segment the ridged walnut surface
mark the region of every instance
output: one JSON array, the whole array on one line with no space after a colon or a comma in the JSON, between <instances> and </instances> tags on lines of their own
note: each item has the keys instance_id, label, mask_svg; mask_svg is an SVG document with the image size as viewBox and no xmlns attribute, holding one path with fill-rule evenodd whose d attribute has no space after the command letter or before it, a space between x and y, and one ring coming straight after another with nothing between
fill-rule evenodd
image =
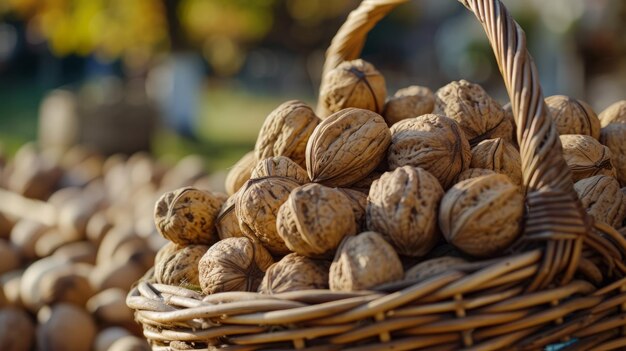
<instances>
[{"instance_id":1,"label":"ridged walnut surface","mask_svg":"<svg viewBox=\"0 0 626 351\"><path fill-rule=\"evenodd\" d=\"M357 230L358 233L365 228L366 220L367 194L361 191L353 189L347 188L337 188L337 190L341 191L350 201L355 219Z\"/></svg>"},{"instance_id":2,"label":"ridged walnut surface","mask_svg":"<svg viewBox=\"0 0 626 351\"><path fill-rule=\"evenodd\" d=\"M622 227L622 223L626 217L626 197L620 190L620 184L615 178L608 176L599 175L580 180L574 184L574 188L578 194L583 206L592 217L597 221L606 223L617 229Z\"/></svg>"},{"instance_id":3,"label":"ridged walnut surface","mask_svg":"<svg viewBox=\"0 0 626 351\"><path fill-rule=\"evenodd\" d=\"M626 123L626 100L622 100L616 102L612 104L600 113L598 117L599 117L602 128L610 124L617 123Z\"/></svg>"},{"instance_id":4,"label":"ridged walnut surface","mask_svg":"<svg viewBox=\"0 0 626 351\"><path fill-rule=\"evenodd\" d=\"M385 105L383 115L389 126L390 126L404 119L416 117L434 112L435 98L433 93L429 88L415 85L398 90L393 96L389 98Z\"/></svg>"},{"instance_id":5,"label":"ridged walnut surface","mask_svg":"<svg viewBox=\"0 0 626 351\"><path fill-rule=\"evenodd\" d=\"M560 138L563 149L563 156L572 173L572 178L574 182L596 175L602 175L615 176L615 170L612 165L611 160L611 153L608 147L601 144L591 136L583 135L561 135Z\"/></svg>"},{"instance_id":6,"label":"ridged walnut surface","mask_svg":"<svg viewBox=\"0 0 626 351\"><path fill-rule=\"evenodd\" d=\"M622 186L626 186L626 123L612 123L602 128L600 140L602 144L609 148L611 155L611 163L615 170L616 177Z\"/></svg>"},{"instance_id":7,"label":"ridged walnut surface","mask_svg":"<svg viewBox=\"0 0 626 351\"><path fill-rule=\"evenodd\" d=\"M235 193L228 198L222 206L218 215L215 222L216 223L216 227L220 240L232 237L240 237L244 236L243 232L240 227L238 217L237 219L235 208L236 202L238 197L238 193Z\"/></svg>"},{"instance_id":8,"label":"ridged walnut surface","mask_svg":"<svg viewBox=\"0 0 626 351\"><path fill-rule=\"evenodd\" d=\"M462 264L467 263L466 259L454 256L443 256L434 258L421 262L405 271L405 279L419 281L435 276L444 272L455 266Z\"/></svg>"},{"instance_id":9,"label":"ridged walnut surface","mask_svg":"<svg viewBox=\"0 0 626 351\"><path fill-rule=\"evenodd\" d=\"M287 157L283 156L276 156L268 158L259 161L251 173L251 178L259 178L271 176L280 176L290 178L301 184L305 184L309 182L309 178L305 169Z\"/></svg>"},{"instance_id":10,"label":"ridged walnut surface","mask_svg":"<svg viewBox=\"0 0 626 351\"><path fill-rule=\"evenodd\" d=\"M178 250L155 261L155 270L154 275L158 283L179 286L194 290L200 290L200 286L198 268L198 264L203 255L207 252L210 246L202 245L190 245L182 247Z\"/></svg>"},{"instance_id":11,"label":"ridged walnut surface","mask_svg":"<svg viewBox=\"0 0 626 351\"><path fill-rule=\"evenodd\" d=\"M517 185L522 185L522 175L520 154L514 146L501 138L485 140L481 142L472 149L472 158L470 164L470 168L479 168L493 170L494 172L506 175Z\"/></svg>"},{"instance_id":12,"label":"ridged walnut surface","mask_svg":"<svg viewBox=\"0 0 626 351\"><path fill-rule=\"evenodd\" d=\"M380 179L373 183L369 193L367 210L367 229L381 233L386 240L391 243L399 254L414 257L424 256L434 247L440 237L437 232L437 219L439 204L444 192L437 179L432 175L423 169L410 166L404 166L383 174Z\"/></svg>"},{"instance_id":13,"label":"ridged walnut surface","mask_svg":"<svg viewBox=\"0 0 626 351\"><path fill-rule=\"evenodd\" d=\"M344 187L352 184L364 178L374 170L383 158L391 139L390 132L383 118L376 113L363 109L349 108L340 111L323 120L316 128L309 140L306 151L306 168L311 181L330 186Z\"/></svg>"},{"instance_id":14,"label":"ridged walnut surface","mask_svg":"<svg viewBox=\"0 0 626 351\"><path fill-rule=\"evenodd\" d=\"M546 104L552 115L553 120L560 135L571 134L576 134L589 135L596 139L599 139L600 133L600 121L598 117L591 107L586 102L562 95L553 95L545 99Z\"/></svg>"},{"instance_id":15,"label":"ridged walnut surface","mask_svg":"<svg viewBox=\"0 0 626 351\"><path fill-rule=\"evenodd\" d=\"M273 294L285 292L315 289L328 289L329 261L311 259L307 257L293 253L283 257L281 260L275 263L267 270L258 291L263 294Z\"/></svg>"}]
</instances>

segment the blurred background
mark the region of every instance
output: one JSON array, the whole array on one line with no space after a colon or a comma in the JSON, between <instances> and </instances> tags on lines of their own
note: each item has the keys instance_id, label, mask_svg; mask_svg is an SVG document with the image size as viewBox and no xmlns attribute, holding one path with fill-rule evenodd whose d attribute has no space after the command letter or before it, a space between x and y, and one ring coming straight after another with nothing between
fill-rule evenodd
<instances>
[{"instance_id":1,"label":"blurred background","mask_svg":"<svg viewBox=\"0 0 626 351\"><path fill-rule=\"evenodd\" d=\"M314 106L326 47L350 11L360 3L354 0L0 0L0 145L9 156L25 142L38 141L41 147L60 148L73 143L91 143L107 154L144 150L176 160L192 152L205 156L208 172L226 169L252 147L264 117L282 101L297 98ZM618 0L508 0L504 2L527 33L530 51L536 59L545 95L566 94L588 101L598 112L614 101L626 98L626 2ZM503 104L508 101L490 48L476 20L454 1L420 0L403 5L382 21L370 34L362 57L371 62L385 75L390 95L398 88L414 84L425 85L434 90L450 81L463 78L481 84Z\"/></svg>"}]
</instances>

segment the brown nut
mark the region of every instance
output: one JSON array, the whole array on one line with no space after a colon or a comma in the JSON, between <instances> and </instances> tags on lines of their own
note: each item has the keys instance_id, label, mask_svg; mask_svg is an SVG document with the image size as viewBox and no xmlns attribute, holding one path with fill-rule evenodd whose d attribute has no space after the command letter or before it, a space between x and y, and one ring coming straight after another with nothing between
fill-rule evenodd
<instances>
[{"instance_id":1,"label":"brown nut","mask_svg":"<svg viewBox=\"0 0 626 351\"><path fill-rule=\"evenodd\" d=\"M367 209L367 228L372 231L378 232L402 255L418 257L427 254L435 245L439 238L437 231L437 216L439 204L444 192L437 179L432 175L423 169L409 166L403 166L382 175L380 179L374 182L369 194Z\"/></svg>"},{"instance_id":2,"label":"brown nut","mask_svg":"<svg viewBox=\"0 0 626 351\"><path fill-rule=\"evenodd\" d=\"M277 231L277 215L280 207L287 199L292 190L300 185L290 178L278 177L268 177L260 179L252 179L246 183L239 193L235 208L236 215L239 221L240 228L245 235L260 241L272 254L279 255L284 255L290 253L289 249Z\"/></svg>"},{"instance_id":3,"label":"brown nut","mask_svg":"<svg viewBox=\"0 0 626 351\"><path fill-rule=\"evenodd\" d=\"M488 169L476 168L468 168L462 172L458 175L454 182L455 184L468 179L479 177L485 175L495 174L497 173L492 170Z\"/></svg>"},{"instance_id":4,"label":"brown nut","mask_svg":"<svg viewBox=\"0 0 626 351\"><path fill-rule=\"evenodd\" d=\"M336 188L340 191L350 200L356 224L357 232L361 232L366 226L366 220L367 194L361 191L356 190L348 188Z\"/></svg>"},{"instance_id":5,"label":"brown nut","mask_svg":"<svg viewBox=\"0 0 626 351\"><path fill-rule=\"evenodd\" d=\"M244 235L239 225L238 219L236 215L235 207L238 195L238 192L229 197L223 205L216 219L216 227L220 240L232 237L240 237L244 236Z\"/></svg>"},{"instance_id":6,"label":"brown nut","mask_svg":"<svg viewBox=\"0 0 626 351\"><path fill-rule=\"evenodd\" d=\"M351 107L366 109L377 113L381 113L386 99L386 91L385 80L381 73L370 63L358 58L357 60L343 62L333 69L329 71L323 78L320 90L319 103L319 112L321 117L324 118L343 109Z\"/></svg>"},{"instance_id":7,"label":"brown nut","mask_svg":"<svg viewBox=\"0 0 626 351\"><path fill-rule=\"evenodd\" d=\"M100 292L89 299L85 305L87 311L99 322L108 325L122 325L131 323L134 321L133 312L125 303L127 291L117 288L111 288Z\"/></svg>"},{"instance_id":8,"label":"brown nut","mask_svg":"<svg viewBox=\"0 0 626 351\"><path fill-rule=\"evenodd\" d=\"M387 155L389 166L391 170L407 165L415 167L421 167L436 177L444 189L450 188L458 174L469 167L471 159L471 149L459 126L454 120L440 115L428 114L419 117L403 120L391 127L392 139Z\"/></svg>"},{"instance_id":9,"label":"brown nut","mask_svg":"<svg viewBox=\"0 0 626 351\"><path fill-rule=\"evenodd\" d=\"M293 100L282 104L269 114L262 126L257 139L255 147L255 156L257 161L276 156L284 156L289 158L301 166L305 166L305 150L307 142L311 134L319 122L319 118L315 114L311 108L301 101Z\"/></svg>"},{"instance_id":10,"label":"brown nut","mask_svg":"<svg viewBox=\"0 0 626 351\"><path fill-rule=\"evenodd\" d=\"M599 175L580 180L573 185L583 206L592 217L597 221L606 223L616 228L622 227L622 223L626 217L626 197L620 190L620 184L615 178L608 176Z\"/></svg>"},{"instance_id":11,"label":"brown nut","mask_svg":"<svg viewBox=\"0 0 626 351\"><path fill-rule=\"evenodd\" d=\"M414 281L417 280L423 280L435 276L461 264L468 263L465 259L453 256L445 256L441 257L433 258L422 262L412 267L405 272L405 279Z\"/></svg>"},{"instance_id":12,"label":"brown nut","mask_svg":"<svg viewBox=\"0 0 626 351\"><path fill-rule=\"evenodd\" d=\"M615 170L611 162L611 153L608 147L604 146L591 136L583 135L561 135L560 138L563 150L563 156L572 174L572 180L576 182L582 179L598 175L602 175L615 176Z\"/></svg>"},{"instance_id":13,"label":"brown nut","mask_svg":"<svg viewBox=\"0 0 626 351\"><path fill-rule=\"evenodd\" d=\"M250 178L252 170L255 166L257 161L254 151L251 151L246 154L230 168L225 180L225 189L228 195L232 195L238 191L245 183Z\"/></svg>"},{"instance_id":14,"label":"brown nut","mask_svg":"<svg viewBox=\"0 0 626 351\"><path fill-rule=\"evenodd\" d=\"M391 245L385 241L381 235L375 232L365 232L354 236L345 238L338 249L330 268L329 279L330 289L334 291L352 291L365 290L386 283L401 280L404 274L401 261Z\"/></svg>"},{"instance_id":15,"label":"brown nut","mask_svg":"<svg viewBox=\"0 0 626 351\"><path fill-rule=\"evenodd\" d=\"M0 344L3 350L12 351L29 351L32 349L35 333L35 327L33 322L28 314L24 310L13 307L3 307L0 310Z\"/></svg>"},{"instance_id":16,"label":"brown nut","mask_svg":"<svg viewBox=\"0 0 626 351\"><path fill-rule=\"evenodd\" d=\"M228 238L220 241L211 247L201 259L199 263L200 285L204 294L211 294L219 292L232 291L257 291L258 287L262 280L266 270L274 263L272 258L268 251L260 244L248 238L243 237L239 238Z\"/></svg>"},{"instance_id":17,"label":"brown nut","mask_svg":"<svg viewBox=\"0 0 626 351\"><path fill-rule=\"evenodd\" d=\"M343 187L348 186L364 178L373 171L383 159L391 138L389 129L381 116L371 111L353 108L348 108L335 113L324 120L316 127L308 142L306 152L306 163L308 175L311 181L330 186Z\"/></svg>"},{"instance_id":18,"label":"brown nut","mask_svg":"<svg viewBox=\"0 0 626 351\"><path fill-rule=\"evenodd\" d=\"M511 134L511 128L507 127L501 127L502 123L508 123L501 106L487 94L481 86L464 80L452 82L436 91L436 104L434 113L443 115L453 119L458 122L460 127L472 147L484 139L503 138L509 141Z\"/></svg>"},{"instance_id":19,"label":"brown nut","mask_svg":"<svg viewBox=\"0 0 626 351\"><path fill-rule=\"evenodd\" d=\"M291 291L307 290L314 289L328 289L328 278L330 262L321 260L315 260L293 253L284 257L278 262L272 264L266 272L264 277L259 287L259 292L263 294L273 294Z\"/></svg>"},{"instance_id":20,"label":"brown nut","mask_svg":"<svg viewBox=\"0 0 626 351\"><path fill-rule=\"evenodd\" d=\"M609 148L611 155L611 163L615 170L617 178L621 185L626 185L626 123L611 123L601 129L601 133L600 140L602 144Z\"/></svg>"},{"instance_id":21,"label":"brown nut","mask_svg":"<svg viewBox=\"0 0 626 351\"><path fill-rule=\"evenodd\" d=\"M331 256L343 238L356 233L356 225L351 202L341 191L318 184L312 183L294 189L279 210L276 225L280 236L290 250L307 257L318 257Z\"/></svg>"},{"instance_id":22,"label":"brown nut","mask_svg":"<svg viewBox=\"0 0 626 351\"><path fill-rule=\"evenodd\" d=\"M81 308L70 304L58 304L51 307L46 307L39 310L38 315L39 324L37 328L37 345L45 345L45 349L50 350L81 351L90 351L96 336L97 331L97 327L91 316Z\"/></svg>"},{"instance_id":23,"label":"brown nut","mask_svg":"<svg viewBox=\"0 0 626 351\"><path fill-rule=\"evenodd\" d=\"M161 235L169 240L182 245L198 244L203 245L209 245L217 241L217 233L215 227L215 220L222 206L226 199L225 195L197 189L190 187L185 187L174 191L163 194L156 204L154 214L155 224Z\"/></svg>"},{"instance_id":24,"label":"brown nut","mask_svg":"<svg viewBox=\"0 0 626 351\"><path fill-rule=\"evenodd\" d=\"M554 95L546 98L545 102L551 114L559 135L574 134L588 135L599 140L600 132L600 121L597 115L589 105L583 101L562 95Z\"/></svg>"},{"instance_id":25,"label":"brown nut","mask_svg":"<svg viewBox=\"0 0 626 351\"><path fill-rule=\"evenodd\" d=\"M306 171L296 163L289 158L284 156L277 156L271 157L259 161L251 173L251 179L272 176L278 176L290 178L301 184L305 184L309 182L309 178Z\"/></svg>"},{"instance_id":26,"label":"brown nut","mask_svg":"<svg viewBox=\"0 0 626 351\"><path fill-rule=\"evenodd\" d=\"M481 142L472 149L472 158L470 164L470 168L479 168L491 170L498 173L507 175L516 185L522 185L521 159L520 154L514 146L510 143L501 138L485 140Z\"/></svg>"},{"instance_id":27,"label":"brown nut","mask_svg":"<svg viewBox=\"0 0 626 351\"><path fill-rule=\"evenodd\" d=\"M435 105L435 98L433 93L429 88L415 85L399 90L391 97L386 102L383 115L388 125L390 126L404 119L416 117L426 114L432 113Z\"/></svg>"},{"instance_id":28,"label":"brown nut","mask_svg":"<svg viewBox=\"0 0 626 351\"><path fill-rule=\"evenodd\" d=\"M469 179L456 184L445 194L441 202L439 216L439 224L442 232L447 241L465 253L479 257L491 256L500 254L516 240L520 232L520 224L524 210L524 199L518 188L507 176L500 174L495 174Z\"/></svg>"},{"instance_id":29,"label":"brown nut","mask_svg":"<svg viewBox=\"0 0 626 351\"><path fill-rule=\"evenodd\" d=\"M164 255L160 256L158 261L155 261L154 273L157 283L178 286L194 290L200 290L200 286L198 268L198 264L203 255L207 252L210 246L202 245L189 245L176 250L168 255Z\"/></svg>"},{"instance_id":30,"label":"brown nut","mask_svg":"<svg viewBox=\"0 0 626 351\"><path fill-rule=\"evenodd\" d=\"M598 117L600 118L601 127L605 127L610 124L617 123L626 123L626 100L622 100L612 104L600 113Z\"/></svg>"}]
</instances>

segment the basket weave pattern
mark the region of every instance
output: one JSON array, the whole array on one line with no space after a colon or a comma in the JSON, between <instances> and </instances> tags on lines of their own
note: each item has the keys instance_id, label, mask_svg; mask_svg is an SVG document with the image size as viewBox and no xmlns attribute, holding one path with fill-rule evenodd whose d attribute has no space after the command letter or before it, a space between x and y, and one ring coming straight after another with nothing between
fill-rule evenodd
<instances>
[{"instance_id":1,"label":"basket weave pattern","mask_svg":"<svg viewBox=\"0 0 626 351\"><path fill-rule=\"evenodd\" d=\"M560 140L546 108L534 63L527 51L525 34L498 0L460 0L462 4L475 14L489 38L509 95L517 126L527 207L522 237L507 257L465 264L426 280L391 284L370 292L340 293L323 290L302 291L270 295L247 292L225 292L204 297L192 291L172 286L142 282L128 295L127 304L136 311L136 320L143 325L145 336L154 343L153 350L175 350L170 341L199 342L228 350L287 349L326 350L459 350L536 350L555 343L554 350L606 350L626 348L626 277L626 239L608 225L593 222L586 214L574 191L569 170L561 154ZM367 34L377 22L398 5L409 0L366 0L352 12L331 43L324 68L324 73L346 60L358 58ZM590 269L602 271L605 278L605 286L597 287L584 278Z\"/></svg>"}]
</instances>

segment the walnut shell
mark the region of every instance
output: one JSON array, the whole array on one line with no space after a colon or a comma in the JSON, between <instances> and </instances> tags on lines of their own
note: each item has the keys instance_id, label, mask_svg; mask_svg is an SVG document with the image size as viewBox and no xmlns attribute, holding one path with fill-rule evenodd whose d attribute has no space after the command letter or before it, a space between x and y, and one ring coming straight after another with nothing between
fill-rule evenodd
<instances>
[{"instance_id":1,"label":"walnut shell","mask_svg":"<svg viewBox=\"0 0 626 351\"><path fill-rule=\"evenodd\" d=\"M334 291L352 291L365 290L386 283L401 280L404 274L402 264L397 254L389 243L385 241L379 233L373 232L364 232L355 236L348 237L343 240L336 253L330 268L329 279L330 289Z\"/></svg>"},{"instance_id":2,"label":"walnut shell","mask_svg":"<svg viewBox=\"0 0 626 351\"><path fill-rule=\"evenodd\" d=\"M311 108L301 101L293 100L284 103L279 106L268 115L262 126L257 139L255 147L255 153L257 161L276 156L286 156L301 166L305 166L305 149L309 138L311 134L320 121Z\"/></svg>"},{"instance_id":3,"label":"walnut shell","mask_svg":"<svg viewBox=\"0 0 626 351\"><path fill-rule=\"evenodd\" d=\"M626 100L622 100L612 104L600 113L598 117L600 118L601 127L605 127L610 124L617 123L626 123Z\"/></svg>"},{"instance_id":4,"label":"walnut shell","mask_svg":"<svg viewBox=\"0 0 626 351\"><path fill-rule=\"evenodd\" d=\"M309 178L307 172L299 165L287 157L283 156L276 156L260 160L252 171L251 176L252 179L272 176L279 176L293 179L300 184L305 184L309 182Z\"/></svg>"},{"instance_id":5,"label":"walnut shell","mask_svg":"<svg viewBox=\"0 0 626 351\"><path fill-rule=\"evenodd\" d=\"M403 166L382 175L380 179L374 182L370 190L366 215L368 229L382 234L385 239L392 244L399 254L409 256L422 256L428 253L435 245L439 238L437 231L437 216L439 204L444 192L437 179L432 175L423 169L409 166Z\"/></svg>"},{"instance_id":6,"label":"walnut shell","mask_svg":"<svg viewBox=\"0 0 626 351\"><path fill-rule=\"evenodd\" d=\"M515 241L520 233L520 225L524 209L524 200L516 185L512 183L507 176L500 174L495 174L469 179L456 184L445 194L440 204L439 221L440 228L447 241L465 253L479 257L491 256L500 254Z\"/></svg>"},{"instance_id":7,"label":"walnut shell","mask_svg":"<svg viewBox=\"0 0 626 351\"><path fill-rule=\"evenodd\" d=\"M510 102L503 106L504 116L505 121L509 121L501 123L504 126L500 126L496 129L502 128L504 130L497 131L495 135L498 135L504 139L511 142L515 147L519 149L516 133L517 133L517 129L515 119L512 110L512 106ZM506 133L504 131L508 129L511 129Z\"/></svg>"},{"instance_id":8,"label":"walnut shell","mask_svg":"<svg viewBox=\"0 0 626 351\"><path fill-rule=\"evenodd\" d=\"M284 257L279 261L270 266L265 275L259 287L258 292L265 294L273 294L291 291L307 290L312 289L327 289L330 262L321 260L316 260L293 253Z\"/></svg>"},{"instance_id":9,"label":"walnut shell","mask_svg":"<svg viewBox=\"0 0 626 351\"><path fill-rule=\"evenodd\" d=\"M246 236L258 239L273 255L284 255L291 252L277 231L277 215L280 207L287 199L292 190L300 186L297 182L289 178L279 177L267 177L248 181L240 191L235 207L235 211L242 231Z\"/></svg>"},{"instance_id":10,"label":"walnut shell","mask_svg":"<svg viewBox=\"0 0 626 351\"><path fill-rule=\"evenodd\" d=\"M156 226L160 234L167 239L180 245L201 244L209 245L217 241L217 233L215 227L215 220L222 206L226 199L226 195L198 189L191 187L185 187L174 191L168 192L162 195L155 205L154 217Z\"/></svg>"},{"instance_id":11,"label":"walnut shell","mask_svg":"<svg viewBox=\"0 0 626 351\"><path fill-rule=\"evenodd\" d=\"M279 210L276 225L280 236L290 250L307 257L322 257L331 255L344 237L355 234L357 230L351 202L341 191L318 184L312 183L294 189Z\"/></svg>"},{"instance_id":12,"label":"walnut shell","mask_svg":"<svg viewBox=\"0 0 626 351\"><path fill-rule=\"evenodd\" d=\"M560 138L563 150L563 156L572 173L572 178L574 182L596 175L602 175L615 176L615 170L612 165L611 160L611 153L608 147L604 146L591 136L583 135L561 135Z\"/></svg>"},{"instance_id":13,"label":"walnut shell","mask_svg":"<svg viewBox=\"0 0 626 351\"><path fill-rule=\"evenodd\" d=\"M228 195L232 195L238 191L248 179L250 179L252 169L255 167L257 160L254 151L250 151L243 156L230 169L226 177L225 182L225 189Z\"/></svg>"},{"instance_id":14,"label":"walnut shell","mask_svg":"<svg viewBox=\"0 0 626 351\"><path fill-rule=\"evenodd\" d=\"M600 133L600 121L591 107L583 101L579 100L563 95L554 95L546 98L545 102L551 114L559 135L574 134L589 135L598 140Z\"/></svg>"},{"instance_id":15,"label":"walnut shell","mask_svg":"<svg viewBox=\"0 0 626 351\"><path fill-rule=\"evenodd\" d=\"M328 72L323 78L320 90L319 103L319 112L321 117L324 118L343 109L351 107L366 109L378 113L382 112L387 94L384 77L372 64L361 59L343 62L333 69Z\"/></svg>"},{"instance_id":16,"label":"walnut shell","mask_svg":"<svg viewBox=\"0 0 626 351\"><path fill-rule=\"evenodd\" d=\"M308 175L311 180L329 186L345 187L364 178L374 170L384 157L391 140L390 132L383 118L376 113L366 110L354 108L349 108L340 111L323 120L315 129L308 142L306 152L306 163Z\"/></svg>"},{"instance_id":17,"label":"walnut shell","mask_svg":"<svg viewBox=\"0 0 626 351\"><path fill-rule=\"evenodd\" d=\"M216 219L216 227L220 240L227 238L234 237L240 237L244 236L239 224L239 221L236 215L235 207L238 196L239 193L235 193L229 197L223 205Z\"/></svg>"},{"instance_id":18,"label":"walnut shell","mask_svg":"<svg viewBox=\"0 0 626 351\"><path fill-rule=\"evenodd\" d=\"M183 287L194 290L200 290L198 266L199 261L209 248L209 246L203 245L189 245L181 248L167 255L163 255L159 260L155 260L154 271L154 275L158 283Z\"/></svg>"},{"instance_id":19,"label":"walnut shell","mask_svg":"<svg viewBox=\"0 0 626 351\"><path fill-rule=\"evenodd\" d=\"M492 170L488 169L476 168L468 168L459 174L455 180L455 183L458 183L464 180L465 180L478 177L485 175L495 174L497 173Z\"/></svg>"},{"instance_id":20,"label":"walnut shell","mask_svg":"<svg viewBox=\"0 0 626 351\"><path fill-rule=\"evenodd\" d=\"M467 263L465 259L453 256L445 256L434 258L421 262L407 270L405 273L405 280L423 280L437 275L455 266L462 264Z\"/></svg>"},{"instance_id":21,"label":"walnut shell","mask_svg":"<svg viewBox=\"0 0 626 351\"><path fill-rule=\"evenodd\" d=\"M615 170L617 178L621 185L626 185L626 123L611 123L601 129L601 133L600 140L602 144L609 148L611 155L611 163Z\"/></svg>"},{"instance_id":22,"label":"walnut shell","mask_svg":"<svg viewBox=\"0 0 626 351\"><path fill-rule=\"evenodd\" d=\"M597 221L606 223L616 228L620 228L626 216L626 196L621 192L619 182L613 177L602 175L597 175L592 177L580 180L573 185L583 206L592 217Z\"/></svg>"},{"instance_id":23,"label":"walnut shell","mask_svg":"<svg viewBox=\"0 0 626 351\"><path fill-rule=\"evenodd\" d=\"M240 238L228 238L220 241L211 247L204 255L198 264L199 270L200 285L204 294L211 294L219 292L234 291L257 291L258 287L262 280L266 270L274 263L272 257L266 249L259 243L248 238L242 237Z\"/></svg>"},{"instance_id":24,"label":"walnut shell","mask_svg":"<svg viewBox=\"0 0 626 351\"><path fill-rule=\"evenodd\" d=\"M470 164L470 168L479 168L493 170L494 172L507 175L515 184L522 185L522 181L521 159L520 154L516 148L510 143L501 138L485 140L481 142L472 149L472 158Z\"/></svg>"},{"instance_id":25,"label":"walnut shell","mask_svg":"<svg viewBox=\"0 0 626 351\"><path fill-rule=\"evenodd\" d=\"M348 188L336 188L340 191L349 199L352 206L352 210L355 218L356 227L358 232L365 228L366 220L367 194L361 191Z\"/></svg>"},{"instance_id":26,"label":"walnut shell","mask_svg":"<svg viewBox=\"0 0 626 351\"><path fill-rule=\"evenodd\" d=\"M429 88L415 85L399 90L391 97L387 100L384 110L383 115L389 127L401 120L416 117L425 114L432 113L435 105L435 98L433 93Z\"/></svg>"},{"instance_id":27,"label":"walnut shell","mask_svg":"<svg viewBox=\"0 0 626 351\"><path fill-rule=\"evenodd\" d=\"M435 95L436 100L435 113L444 115L457 121L460 127L472 147L483 140L501 137L505 139L510 137L511 128L499 129L500 124L507 123L508 120L504 118L504 111L500 105L487 94L481 86L464 80L452 82L438 90Z\"/></svg>"},{"instance_id":28,"label":"walnut shell","mask_svg":"<svg viewBox=\"0 0 626 351\"><path fill-rule=\"evenodd\" d=\"M444 189L450 188L458 174L469 167L471 159L471 149L458 124L452 119L440 115L428 114L419 117L403 120L391 127L392 139L387 155L390 169L392 170L406 165L423 168L437 178Z\"/></svg>"}]
</instances>

